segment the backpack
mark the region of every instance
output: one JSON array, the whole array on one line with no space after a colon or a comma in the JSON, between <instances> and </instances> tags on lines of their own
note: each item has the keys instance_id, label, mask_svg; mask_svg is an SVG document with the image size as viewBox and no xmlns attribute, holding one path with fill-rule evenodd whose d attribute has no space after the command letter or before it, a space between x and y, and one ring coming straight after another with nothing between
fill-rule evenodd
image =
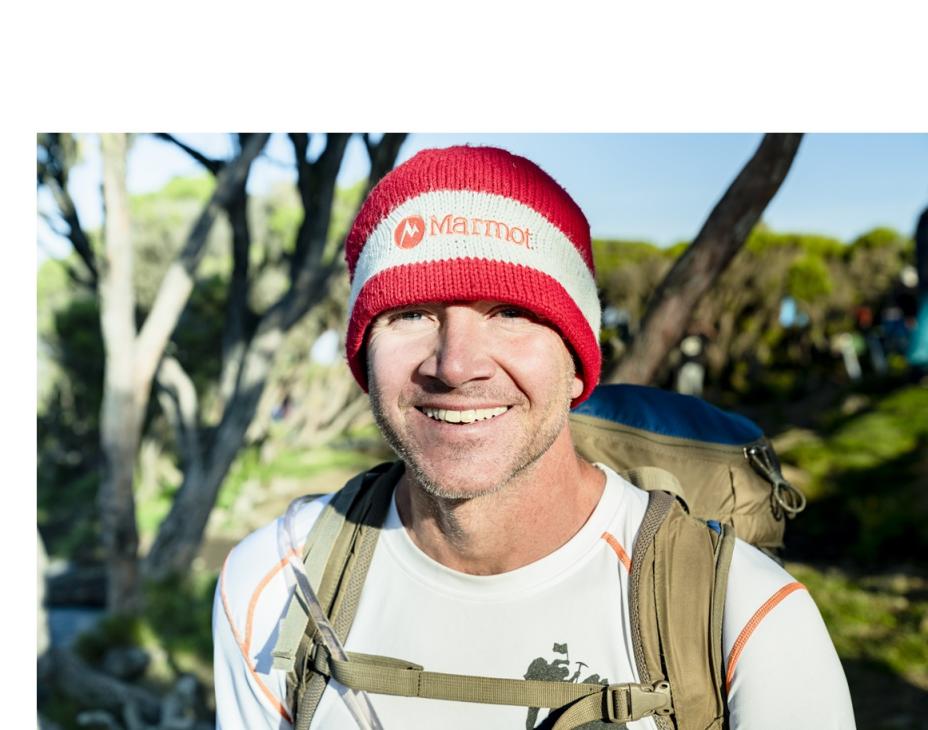
<instances>
[{"instance_id":1,"label":"backpack","mask_svg":"<svg viewBox=\"0 0 928 730\"><path fill-rule=\"evenodd\" d=\"M436 673L400 659L351 653L341 660L329 655L305 599L296 591L288 606L273 653L273 667L287 671L287 704L293 709L295 730L307 730L329 678L358 691L440 699L551 708L549 727L564 730L595 721L622 724L651 715L660 730L709 730L727 726L722 645L722 621L728 572L736 535L772 553L782 546L785 516L802 510L805 497L783 479L772 447L755 423L694 398L640 386L602 385L569 416L576 449L586 460L603 462L649 493L649 502L632 550L629 591L633 649L640 682L609 685L509 679ZM333 629L343 641L347 638L394 487L404 470L402 462L381 465L350 480L322 511L306 541L303 553L305 573Z\"/></svg>"}]
</instances>

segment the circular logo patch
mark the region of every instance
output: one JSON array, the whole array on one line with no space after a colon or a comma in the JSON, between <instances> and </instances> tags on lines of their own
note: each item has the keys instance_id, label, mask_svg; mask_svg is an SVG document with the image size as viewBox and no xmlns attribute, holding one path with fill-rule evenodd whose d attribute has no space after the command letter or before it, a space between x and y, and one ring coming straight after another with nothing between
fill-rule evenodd
<instances>
[{"instance_id":1,"label":"circular logo patch","mask_svg":"<svg viewBox=\"0 0 928 730\"><path fill-rule=\"evenodd\" d=\"M425 224L423 218L417 215L413 215L405 218L397 224L393 236L394 243L399 247L405 249L409 249L418 245L421 241L425 232Z\"/></svg>"}]
</instances>

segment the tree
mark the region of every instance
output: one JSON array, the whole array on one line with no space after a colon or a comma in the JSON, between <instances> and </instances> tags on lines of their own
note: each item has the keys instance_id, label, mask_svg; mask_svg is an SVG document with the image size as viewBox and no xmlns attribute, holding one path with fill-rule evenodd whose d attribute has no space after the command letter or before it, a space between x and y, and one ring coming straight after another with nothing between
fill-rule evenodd
<instances>
[{"instance_id":1,"label":"tree","mask_svg":"<svg viewBox=\"0 0 928 730\"><path fill-rule=\"evenodd\" d=\"M268 134L239 134L240 153L230 161L213 160L172 137L160 136L178 145L205 166L216 179L216 186L175 261L168 267L139 332L135 332L132 280L132 245L128 231L128 201L125 192L126 136L109 134L103 138L106 221L105 265L100 266L75 216L67 217L74 208L67 194L67 169L73 158L61 154L65 135L39 135L39 182L62 191L56 198L62 216L68 223L67 234L88 271L100 271L101 320L106 346L106 371L100 436L106 463L100 493L102 532L108 563L107 605L112 611L129 612L138 608L139 576L158 580L184 570L194 557L221 483L245 439L284 335L324 299L334 277L344 269L339 256L340 242L327 246L336 178L350 134L328 134L324 151L315 161L308 161L309 134L292 134L291 140L297 153L298 182L303 218L288 258L288 287L268 307L257 313L249 306L251 238L245 185L251 165L266 143ZM219 383L219 416L216 425L205 425L196 388L180 362L165 350L191 295L209 229L221 213L229 220L232 233L232 271L228 278ZM175 430L182 457L184 479L146 557L139 562L132 477L153 380ZM375 184L393 165L405 135L388 133L377 142L363 136L372 163L367 188Z\"/></svg>"},{"instance_id":2,"label":"tree","mask_svg":"<svg viewBox=\"0 0 928 730\"><path fill-rule=\"evenodd\" d=\"M227 169L187 240L185 247L166 273L152 307L140 330L136 333L132 246L128 199L125 180L128 137L124 134L110 134L100 137L104 171L105 247L100 284L100 312L105 352L105 369L100 434L104 464L99 496L101 535L107 561L107 607L112 612L128 613L137 610L139 597L138 564L138 543L133 486L135 462L153 380L158 369L163 366L162 358L167 344L193 288L194 278L208 233L217 216L246 181L250 165L263 147L269 135L256 135Z\"/></svg>"},{"instance_id":3,"label":"tree","mask_svg":"<svg viewBox=\"0 0 928 730\"><path fill-rule=\"evenodd\" d=\"M602 377L605 382L649 384L672 349L683 337L696 305L739 251L767 205L779 188L791 166L801 140L802 134L767 134L752 157L713 209L696 238L682 256L678 258L651 298L640 329L615 367Z\"/></svg>"}]
</instances>

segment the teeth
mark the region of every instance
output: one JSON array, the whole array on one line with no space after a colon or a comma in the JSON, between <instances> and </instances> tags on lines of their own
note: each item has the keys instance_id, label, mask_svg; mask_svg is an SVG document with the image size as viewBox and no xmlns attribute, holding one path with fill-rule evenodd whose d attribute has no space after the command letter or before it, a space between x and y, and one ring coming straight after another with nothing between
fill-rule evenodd
<instances>
[{"instance_id":1,"label":"teeth","mask_svg":"<svg viewBox=\"0 0 928 730\"><path fill-rule=\"evenodd\" d=\"M474 409L461 411L424 407L420 410L432 419L450 423L471 423L477 421L486 420L504 414L508 409L507 405L498 407L486 409Z\"/></svg>"}]
</instances>

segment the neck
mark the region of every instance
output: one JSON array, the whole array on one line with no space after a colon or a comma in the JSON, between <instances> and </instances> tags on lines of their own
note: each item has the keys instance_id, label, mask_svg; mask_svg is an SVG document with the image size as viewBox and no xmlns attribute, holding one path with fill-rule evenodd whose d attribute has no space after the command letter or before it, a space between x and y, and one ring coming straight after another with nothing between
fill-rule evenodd
<instances>
[{"instance_id":1,"label":"neck","mask_svg":"<svg viewBox=\"0 0 928 730\"><path fill-rule=\"evenodd\" d=\"M467 499L447 499L435 496L418 484L408 468L397 487L397 505L402 522L416 545L433 559L454 570L477 575L496 574L516 569L546 556L564 544L579 531L597 505L604 489L605 475L575 453L569 430L565 427L548 451L533 464L518 473L498 491Z\"/></svg>"}]
</instances>

